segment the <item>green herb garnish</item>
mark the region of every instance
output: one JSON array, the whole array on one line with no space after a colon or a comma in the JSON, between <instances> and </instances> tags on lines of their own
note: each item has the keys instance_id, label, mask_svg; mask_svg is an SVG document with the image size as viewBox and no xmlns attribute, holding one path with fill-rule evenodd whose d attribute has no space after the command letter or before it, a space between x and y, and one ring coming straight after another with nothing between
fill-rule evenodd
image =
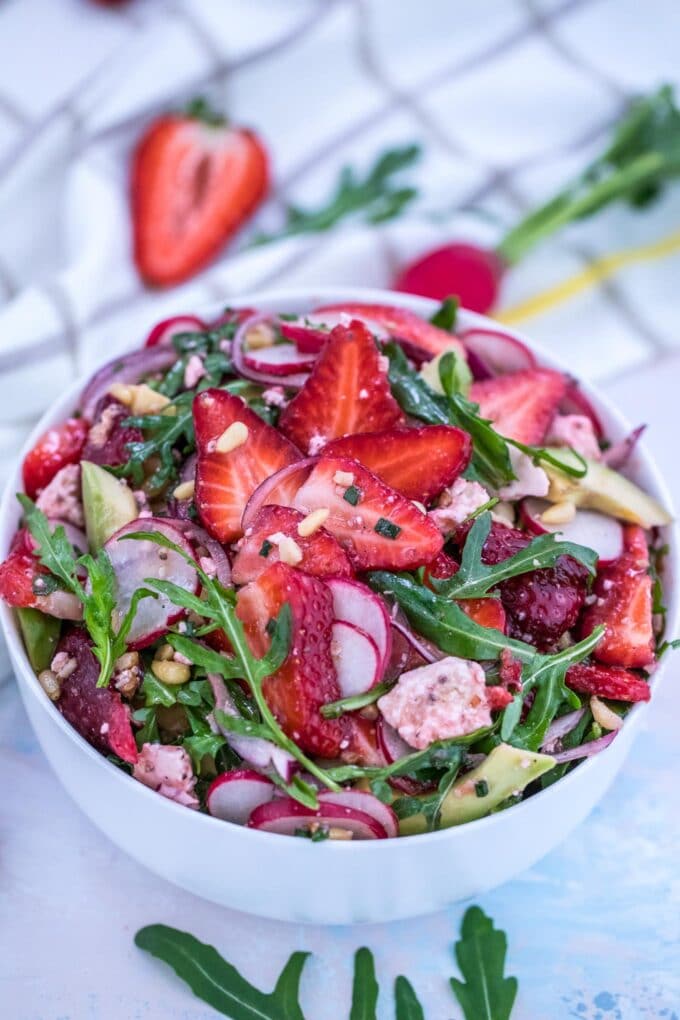
<instances>
[{"instance_id":1,"label":"green herb garnish","mask_svg":"<svg viewBox=\"0 0 680 1020\"><path fill-rule=\"evenodd\" d=\"M336 718L347 712L356 711L376 702L381 697L392 689L396 681L383 681L362 694L351 696L323 705L320 710L322 715L326 718Z\"/></svg>"},{"instance_id":2,"label":"green herb garnish","mask_svg":"<svg viewBox=\"0 0 680 1020\"><path fill-rule=\"evenodd\" d=\"M432 324L446 331L453 333L455 329L458 311L460 302L458 297L453 295L444 299L437 311L431 316L430 321Z\"/></svg>"},{"instance_id":3,"label":"green herb garnish","mask_svg":"<svg viewBox=\"0 0 680 1020\"><path fill-rule=\"evenodd\" d=\"M380 517L374 527L374 531L381 536L391 539L396 539L400 533L402 529L386 518Z\"/></svg>"},{"instance_id":4,"label":"green herb garnish","mask_svg":"<svg viewBox=\"0 0 680 1020\"><path fill-rule=\"evenodd\" d=\"M450 978L451 987L463 1011L466 1020L509 1020L517 993L517 978L504 976L505 961L507 950L507 938L504 932L494 928L493 922L478 906L471 906L465 913L461 928L461 937L455 945L455 957L464 979Z\"/></svg>"},{"instance_id":5,"label":"green herb garnish","mask_svg":"<svg viewBox=\"0 0 680 1020\"><path fill-rule=\"evenodd\" d=\"M361 491L358 487L351 485L343 492L343 499L351 505L355 506L359 503L361 496Z\"/></svg>"}]
</instances>

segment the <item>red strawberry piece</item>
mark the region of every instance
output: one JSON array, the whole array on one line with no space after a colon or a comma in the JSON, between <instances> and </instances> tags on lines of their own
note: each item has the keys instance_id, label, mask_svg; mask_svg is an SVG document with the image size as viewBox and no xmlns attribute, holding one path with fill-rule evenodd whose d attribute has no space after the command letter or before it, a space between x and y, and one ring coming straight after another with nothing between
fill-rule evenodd
<instances>
[{"instance_id":1,"label":"red strawberry piece","mask_svg":"<svg viewBox=\"0 0 680 1020\"><path fill-rule=\"evenodd\" d=\"M348 744L342 750L340 756L342 761L349 764L358 764L364 766L375 766L382 767L388 764L380 748L377 733L376 721L357 714L347 715L348 734L347 738Z\"/></svg>"},{"instance_id":2,"label":"red strawberry piece","mask_svg":"<svg viewBox=\"0 0 680 1020\"><path fill-rule=\"evenodd\" d=\"M315 363L308 380L282 413L279 424L281 429L301 450L315 455L327 441L346 435L389 428L403 421L402 412L391 393L386 374L381 368L375 340L364 324L354 320L348 327L336 326L331 332L326 345Z\"/></svg>"},{"instance_id":3,"label":"red strawberry piece","mask_svg":"<svg viewBox=\"0 0 680 1020\"><path fill-rule=\"evenodd\" d=\"M479 598L477 599L462 599L456 603L474 622L483 627L496 629L504 633L506 629L506 613L502 601L498 598Z\"/></svg>"},{"instance_id":4,"label":"red strawberry piece","mask_svg":"<svg viewBox=\"0 0 680 1020\"><path fill-rule=\"evenodd\" d=\"M459 242L447 245L426 253L404 268L393 285L396 290L442 300L452 294L456 294L464 308L484 313L489 311L496 303L499 287L505 268L503 261L495 252L472 244Z\"/></svg>"},{"instance_id":5,"label":"red strawberry piece","mask_svg":"<svg viewBox=\"0 0 680 1020\"><path fill-rule=\"evenodd\" d=\"M118 466L126 463L130 457L129 444L143 441L143 432L138 428L122 424L131 414L130 410L111 396L107 395L99 403L94 424L90 429L82 453L82 459L101 465Z\"/></svg>"},{"instance_id":6,"label":"red strawberry piece","mask_svg":"<svg viewBox=\"0 0 680 1020\"><path fill-rule=\"evenodd\" d=\"M404 340L433 357L448 349L458 348L464 357L464 348L452 334L436 326L407 309L392 306L355 303L328 304L315 310L314 316L325 311L342 312L367 322L377 324L398 340Z\"/></svg>"},{"instance_id":7,"label":"red strawberry piece","mask_svg":"<svg viewBox=\"0 0 680 1020\"><path fill-rule=\"evenodd\" d=\"M360 462L387 484L406 497L426 504L455 480L468 465L472 450L470 435L462 430L451 426L437 425L411 428L397 428L380 432L368 432L333 440L323 450L324 455L349 457Z\"/></svg>"},{"instance_id":8,"label":"red strawberry piece","mask_svg":"<svg viewBox=\"0 0 680 1020\"><path fill-rule=\"evenodd\" d=\"M242 588L238 593L237 614L244 625L249 643L255 655L262 656L271 642L266 630L269 621L277 616L283 606L289 605L292 616L292 629L289 653L279 670L264 682L263 692L269 706L285 733L293 739L303 751L326 758L336 758L347 740L346 719L326 719L319 713L322 705L339 699L341 695L331 655L332 628L334 620L332 595L322 581L279 562L272 565L254 581Z\"/></svg>"},{"instance_id":9,"label":"red strawberry piece","mask_svg":"<svg viewBox=\"0 0 680 1020\"><path fill-rule=\"evenodd\" d=\"M485 690L488 706L492 711L505 709L504 708L513 701L513 695L506 688L501 685L495 685L493 686L487 686Z\"/></svg>"},{"instance_id":10,"label":"red strawberry piece","mask_svg":"<svg viewBox=\"0 0 680 1020\"><path fill-rule=\"evenodd\" d=\"M80 461L89 428L89 424L83 418L69 418L64 422L49 429L40 437L35 445L24 458L22 469L23 484L27 495L33 499L54 477L63 467Z\"/></svg>"},{"instance_id":11,"label":"red strawberry piece","mask_svg":"<svg viewBox=\"0 0 680 1020\"><path fill-rule=\"evenodd\" d=\"M194 500L203 523L209 533L223 543L234 541L242 534L241 519L247 502L254 491L264 480L300 458L298 451L274 428L266 423L248 407L241 398L223 390L207 389L194 399L193 410L197 449L196 487ZM228 452L219 453L215 446L228 428L238 422L247 427L247 438ZM276 492L277 500L291 502L299 480L282 485Z\"/></svg>"},{"instance_id":12,"label":"red strawberry piece","mask_svg":"<svg viewBox=\"0 0 680 1020\"><path fill-rule=\"evenodd\" d=\"M582 663L570 666L566 674L566 683L569 688L581 694L597 696L601 698L630 702L648 701L652 695L649 684L637 675L621 667Z\"/></svg>"},{"instance_id":13,"label":"red strawberry piece","mask_svg":"<svg viewBox=\"0 0 680 1020\"><path fill-rule=\"evenodd\" d=\"M649 555L644 530L636 525L629 525L624 528L624 552L612 564L599 569L593 588L596 601L585 610L580 633L585 637L602 623L607 630L592 654L603 663L638 669L654 661L654 639L652 613L652 580L648 573Z\"/></svg>"},{"instance_id":14,"label":"red strawberry piece","mask_svg":"<svg viewBox=\"0 0 680 1020\"><path fill-rule=\"evenodd\" d=\"M269 536L285 535L294 541L302 553L302 560L296 565L298 569L317 577L348 577L352 575L352 568L347 555L334 537L322 527L308 536L300 536L298 526L304 519L304 514L292 508L275 505L269 505L261 508L247 529L232 566L232 578L235 584L244 584L255 579L271 564L279 561L279 547Z\"/></svg>"},{"instance_id":15,"label":"red strawberry piece","mask_svg":"<svg viewBox=\"0 0 680 1020\"><path fill-rule=\"evenodd\" d=\"M424 568L423 582L426 587L434 588L430 583L430 579L447 579L454 576L459 568L459 564L450 556L446 552L442 551Z\"/></svg>"},{"instance_id":16,"label":"red strawberry piece","mask_svg":"<svg viewBox=\"0 0 680 1020\"><path fill-rule=\"evenodd\" d=\"M266 151L256 135L243 129L230 127L213 117L174 114L161 117L153 122L143 135L134 154L131 183L131 198L134 233L134 257L141 276L151 286L168 286L187 279L210 261L259 204L267 191L269 175Z\"/></svg>"},{"instance_id":17,"label":"red strawberry piece","mask_svg":"<svg viewBox=\"0 0 680 1020\"><path fill-rule=\"evenodd\" d=\"M520 661L513 656L512 651L508 648L504 648L501 653L500 658L500 665L499 672L501 684L509 690L515 692L520 691L522 686L522 665Z\"/></svg>"},{"instance_id":18,"label":"red strawberry piece","mask_svg":"<svg viewBox=\"0 0 680 1020\"><path fill-rule=\"evenodd\" d=\"M443 537L432 521L411 502L389 487L355 461L337 457L322 457L295 496L295 506L306 513L325 507L331 512L324 525L347 552L354 567L358 570L380 569L393 570L411 569L430 562L442 549Z\"/></svg>"},{"instance_id":19,"label":"red strawberry piece","mask_svg":"<svg viewBox=\"0 0 680 1020\"><path fill-rule=\"evenodd\" d=\"M137 750L130 720L130 709L122 700L120 694L109 686L100 688L96 686L100 670L99 664L91 650L91 640L81 628L74 628L62 637L57 648L57 654L62 653L69 659L76 659L76 669L62 682L60 697L56 704L63 716L85 740L104 754L112 752L127 762L134 763L137 759Z\"/></svg>"},{"instance_id":20,"label":"red strawberry piece","mask_svg":"<svg viewBox=\"0 0 680 1020\"><path fill-rule=\"evenodd\" d=\"M34 587L40 576L48 574L32 553L32 546L28 540L29 534L26 528L21 528L14 536L7 559L0 566L0 598L8 604L17 607L37 607L39 603L38 594Z\"/></svg>"},{"instance_id":21,"label":"red strawberry piece","mask_svg":"<svg viewBox=\"0 0 680 1020\"><path fill-rule=\"evenodd\" d=\"M472 383L469 399L479 404L481 416L492 421L496 430L502 435L528 445L535 445L542 442L556 410L566 391L567 382L562 373L548 369L531 369Z\"/></svg>"}]
</instances>

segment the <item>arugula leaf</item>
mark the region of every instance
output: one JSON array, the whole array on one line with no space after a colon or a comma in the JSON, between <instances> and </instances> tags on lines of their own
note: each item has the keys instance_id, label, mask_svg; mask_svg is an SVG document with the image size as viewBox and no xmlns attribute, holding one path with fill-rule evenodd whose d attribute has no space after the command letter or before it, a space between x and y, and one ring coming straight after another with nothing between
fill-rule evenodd
<instances>
[{"instance_id":1,"label":"arugula leaf","mask_svg":"<svg viewBox=\"0 0 680 1020\"><path fill-rule=\"evenodd\" d=\"M454 333L460 302L459 298L454 295L445 298L435 313L431 316L430 321L432 324L448 332Z\"/></svg>"},{"instance_id":2,"label":"arugula leaf","mask_svg":"<svg viewBox=\"0 0 680 1020\"><path fill-rule=\"evenodd\" d=\"M450 978L450 984L467 1020L509 1020L517 993L517 978L504 976L505 961L507 950L507 938L504 932L494 928L493 922L478 906L471 906L465 913L461 928L461 937L455 945L456 960L464 979Z\"/></svg>"},{"instance_id":3,"label":"arugula leaf","mask_svg":"<svg viewBox=\"0 0 680 1020\"><path fill-rule=\"evenodd\" d=\"M423 1009L408 979L401 975L396 978L395 985L395 998L396 1020L425 1020Z\"/></svg>"},{"instance_id":4,"label":"arugula leaf","mask_svg":"<svg viewBox=\"0 0 680 1020\"><path fill-rule=\"evenodd\" d=\"M560 556L569 555L585 566L591 574L595 574L598 555L595 551L568 541L561 541L556 533L548 533L534 537L525 548L497 564L487 565L482 562L482 551L491 527L491 514L487 511L476 518L467 536L463 550L460 568L451 579L431 579L431 585L437 593L456 599L484 598L493 587L505 580L534 570L553 566Z\"/></svg>"},{"instance_id":5,"label":"arugula leaf","mask_svg":"<svg viewBox=\"0 0 680 1020\"><path fill-rule=\"evenodd\" d=\"M441 358L438 364L438 369L440 381L445 394L449 397L453 394L460 394L467 398L473 379L472 373L464 356L453 351L448 351Z\"/></svg>"},{"instance_id":6,"label":"arugula leaf","mask_svg":"<svg viewBox=\"0 0 680 1020\"><path fill-rule=\"evenodd\" d=\"M388 150L379 156L363 179L352 168L346 167L341 171L335 191L327 203L315 210L304 210L293 205L288 205L286 222L282 229L274 233L257 235L252 242L254 246L296 235L323 232L329 230L342 220L361 213L365 222L377 224L396 218L417 197L417 190L413 187L397 186L393 181L394 175L418 162L422 153L420 146L413 144Z\"/></svg>"},{"instance_id":7,"label":"arugula leaf","mask_svg":"<svg viewBox=\"0 0 680 1020\"><path fill-rule=\"evenodd\" d=\"M141 929L135 936L135 945L171 966L178 976L187 983L195 995L224 1015L235 1020L305 1020L299 1002L299 983L303 967L309 954L304 952L292 953L271 994L264 993L251 984L210 945L201 942L190 934L161 924L154 924Z\"/></svg>"},{"instance_id":8,"label":"arugula leaf","mask_svg":"<svg viewBox=\"0 0 680 1020\"><path fill-rule=\"evenodd\" d=\"M356 711L376 702L381 697L392 689L396 681L383 681L362 694L351 696L323 705L320 710L323 718L336 718L347 712Z\"/></svg>"},{"instance_id":9,"label":"arugula leaf","mask_svg":"<svg viewBox=\"0 0 680 1020\"><path fill-rule=\"evenodd\" d=\"M167 405L163 412L129 417L123 420L124 425L141 429L145 436L144 440L128 443L129 459L124 465L108 469L118 477L128 477L138 486L144 479L144 468L152 458L158 460L158 466L146 481L147 488L151 491L159 491L169 482L178 476L178 462L175 449L185 456L195 450L195 443L192 407L194 391L187 391L176 397L171 404Z\"/></svg>"},{"instance_id":10,"label":"arugula leaf","mask_svg":"<svg viewBox=\"0 0 680 1020\"><path fill-rule=\"evenodd\" d=\"M363 947L356 951L354 962L354 976L350 1020L377 1020L377 1003L379 988L375 975L375 968L373 955L368 948Z\"/></svg>"}]
</instances>

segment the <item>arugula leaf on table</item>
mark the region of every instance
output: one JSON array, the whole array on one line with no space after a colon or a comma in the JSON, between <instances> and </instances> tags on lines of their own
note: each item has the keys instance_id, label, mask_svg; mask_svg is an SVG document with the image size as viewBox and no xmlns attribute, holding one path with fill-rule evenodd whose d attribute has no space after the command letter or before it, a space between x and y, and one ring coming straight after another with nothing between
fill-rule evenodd
<instances>
[{"instance_id":1,"label":"arugula leaf on table","mask_svg":"<svg viewBox=\"0 0 680 1020\"><path fill-rule=\"evenodd\" d=\"M360 177L354 169L346 166L340 173L335 191L327 203L314 210L305 210L289 204L286 211L286 222L281 230L268 234L257 235L252 241L252 245L260 245L296 235L323 232L329 230L339 222L356 214L361 214L365 222L376 224L396 218L417 196L417 188L397 185L393 180L395 175L416 163L422 154L420 146L413 144L394 148L380 155L364 177Z\"/></svg>"},{"instance_id":2,"label":"arugula leaf on table","mask_svg":"<svg viewBox=\"0 0 680 1020\"><path fill-rule=\"evenodd\" d=\"M78 557L60 524L53 531L46 516L28 497L20 493L17 497L23 509L26 524L36 543L36 553L40 562L62 583L66 590L76 595L83 607L83 620L93 641L92 651L101 666L97 686L104 687L109 683L117 659L127 650L127 638L140 600L147 597L156 597L156 593L145 588L136 589L132 597L130 606L123 619L118 619L116 578L108 556L102 548L94 556L88 554ZM89 590L82 584L78 574L79 569L87 571Z\"/></svg>"},{"instance_id":3,"label":"arugula leaf on table","mask_svg":"<svg viewBox=\"0 0 680 1020\"><path fill-rule=\"evenodd\" d=\"M463 917L460 940L455 944L455 956L464 981L454 978L450 979L451 988L462 1009L466 1020L509 1020L517 994L518 984L516 977L504 977L507 939L505 932L495 928L492 920L478 906L471 906Z\"/></svg>"},{"instance_id":4,"label":"arugula leaf on table","mask_svg":"<svg viewBox=\"0 0 680 1020\"><path fill-rule=\"evenodd\" d=\"M299 984L303 968L309 954L305 952L295 952L290 957L271 993L262 992L241 976L234 966L226 961L213 946L201 942L190 934L161 924L154 924L141 929L135 936L135 944L172 967L176 974L188 984L194 994L222 1014L235 1020L305 1020L299 1002Z\"/></svg>"},{"instance_id":5,"label":"arugula leaf on table","mask_svg":"<svg viewBox=\"0 0 680 1020\"><path fill-rule=\"evenodd\" d=\"M553 566L560 556L569 555L586 567L590 574L595 574L598 555L595 551L568 541L561 541L556 533L548 533L534 537L525 548L497 564L487 565L482 562L482 552L491 527L491 514L487 511L477 517L467 536L463 550L460 568L451 579L431 579L430 584L436 593L457 599L481 598L488 595L490 590L504 580L535 570Z\"/></svg>"},{"instance_id":6,"label":"arugula leaf on table","mask_svg":"<svg viewBox=\"0 0 680 1020\"><path fill-rule=\"evenodd\" d=\"M400 975L396 978L394 991L395 997L396 1020L425 1020L424 1012L412 986L405 976Z\"/></svg>"},{"instance_id":7,"label":"arugula leaf on table","mask_svg":"<svg viewBox=\"0 0 680 1020\"><path fill-rule=\"evenodd\" d=\"M377 1004L379 988L375 975L375 967L373 955L368 948L362 947L355 952L353 987L350 1020L377 1020Z\"/></svg>"}]
</instances>

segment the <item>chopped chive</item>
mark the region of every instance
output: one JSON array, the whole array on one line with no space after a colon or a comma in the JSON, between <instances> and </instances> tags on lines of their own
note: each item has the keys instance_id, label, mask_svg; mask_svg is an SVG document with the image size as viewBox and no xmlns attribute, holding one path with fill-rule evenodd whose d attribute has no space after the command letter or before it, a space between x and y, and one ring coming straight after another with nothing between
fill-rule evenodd
<instances>
[{"instance_id":1,"label":"chopped chive","mask_svg":"<svg viewBox=\"0 0 680 1020\"><path fill-rule=\"evenodd\" d=\"M476 796L480 798L488 795L489 789L488 782L482 779L475 783L475 790Z\"/></svg>"},{"instance_id":2,"label":"chopped chive","mask_svg":"<svg viewBox=\"0 0 680 1020\"><path fill-rule=\"evenodd\" d=\"M343 494L343 499L355 507L359 503L361 496L361 491L356 486L352 485L347 488Z\"/></svg>"},{"instance_id":3,"label":"chopped chive","mask_svg":"<svg viewBox=\"0 0 680 1020\"><path fill-rule=\"evenodd\" d=\"M386 538L395 539L400 533L402 529L401 528L385 518L379 518L374 527L374 531Z\"/></svg>"},{"instance_id":4,"label":"chopped chive","mask_svg":"<svg viewBox=\"0 0 680 1020\"><path fill-rule=\"evenodd\" d=\"M267 624L265 629L268 636L273 637L274 633L276 630L276 624L277 622L275 618L270 618Z\"/></svg>"},{"instance_id":5,"label":"chopped chive","mask_svg":"<svg viewBox=\"0 0 680 1020\"><path fill-rule=\"evenodd\" d=\"M272 544L269 540L265 539L259 551L259 555L265 558L268 556L272 548Z\"/></svg>"}]
</instances>

